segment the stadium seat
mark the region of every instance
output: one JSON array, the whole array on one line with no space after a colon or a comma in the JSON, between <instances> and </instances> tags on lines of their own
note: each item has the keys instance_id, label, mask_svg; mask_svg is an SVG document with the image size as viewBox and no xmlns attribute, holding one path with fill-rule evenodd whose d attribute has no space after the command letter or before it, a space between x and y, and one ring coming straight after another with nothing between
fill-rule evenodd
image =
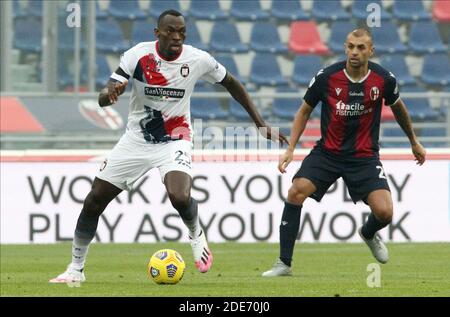
<instances>
[{"instance_id":1,"label":"stadium seat","mask_svg":"<svg viewBox=\"0 0 450 317\"><path fill-rule=\"evenodd\" d=\"M256 52L284 53L287 53L288 51L287 47L281 41L277 29L275 25L269 22L255 22L252 29L250 41L250 48Z\"/></svg>"},{"instance_id":2,"label":"stadium seat","mask_svg":"<svg viewBox=\"0 0 450 317\"><path fill-rule=\"evenodd\" d=\"M251 119L249 115L245 109L235 100L234 99L230 99L229 105L229 109L230 113L234 119L241 121L251 121Z\"/></svg>"},{"instance_id":3,"label":"stadium seat","mask_svg":"<svg viewBox=\"0 0 450 317\"><path fill-rule=\"evenodd\" d=\"M320 57L315 55L297 55L294 61L294 69L292 77L293 81L299 85L308 86L313 77L315 76L322 67L322 62Z\"/></svg>"},{"instance_id":4,"label":"stadium seat","mask_svg":"<svg viewBox=\"0 0 450 317\"><path fill-rule=\"evenodd\" d=\"M311 118L307 123L306 127L302 135L301 140L302 140L301 145L302 148L313 148L316 144L317 140L319 140L321 136L320 121L320 119L316 118ZM306 137L310 138L314 138L311 140L304 140Z\"/></svg>"},{"instance_id":5,"label":"stadium seat","mask_svg":"<svg viewBox=\"0 0 450 317\"><path fill-rule=\"evenodd\" d=\"M431 85L441 85L443 86L450 85L450 65L449 58L447 54L442 53L440 54L429 54L424 56L424 61L423 65L421 78L424 83Z\"/></svg>"},{"instance_id":6,"label":"stadium seat","mask_svg":"<svg viewBox=\"0 0 450 317\"><path fill-rule=\"evenodd\" d=\"M71 28L67 27L66 22L66 18L64 17L59 17L58 28L58 50L70 51L73 52L75 48L74 45L75 36L75 32L76 28ZM81 50L85 50L87 47L86 42L85 44L83 32L80 32L80 46Z\"/></svg>"},{"instance_id":7,"label":"stadium seat","mask_svg":"<svg viewBox=\"0 0 450 317\"><path fill-rule=\"evenodd\" d=\"M433 13L433 18L440 22L445 23L449 23L450 21L450 1L434 1L433 4L432 15Z\"/></svg>"},{"instance_id":8,"label":"stadium seat","mask_svg":"<svg viewBox=\"0 0 450 317\"><path fill-rule=\"evenodd\" d=\"M14 0L13 3L13 17L16 18L22 18L27 16L27 10L20 4L19 0Z\"/></svg>"},{"instance_id":9,"label":"stadium seat","mask_svg":"<svg viewBox=\"0 0 450 317\"><path fill-rule=\"evenodd\" d=\"M177 0L158 0L154 1L151 1L149 11L150 16L157 19L160 15L160 14L166 10L171 9L178 10L176 11L181 11L179 3ZM185 16L186 18L186 14L184 14Z\"/></svg>"},{"instance_id":10,"label":"stadium seat","mask_svg":"<svg viewBox=\"0 0 450 317\"><path fill-rule=\"evenodd\" d=\"M319 21L330 20L334 21L337 20L347 20L351 18L350 14L344 10L339 0L328 0L326 1L314 1L312 9L312 16Z\"/></svg>"},{"instance_id":11,"label":"stadium seat","mask_svg":"<svg viewBox=\"0 0 450 317\"><path fill-rule=\"evenodd\" d=\"M191 110L192 120L197 118L205 120L215 120L226 119L228 116L228 112L224 110L218 98L203 98L195 97L197 98L191 97Z\"/></svg>"},{"instance_id":12,"label":"stadium seat","mask_svg":"<svg viewBox=\"0 0 450 317\"><path fill-rule=\"evenodd\" d=\"M405 21L431 20L431 16L429 12L425 10L425 9L421 0L396 0L393 5L392 12L394 18Z\"/></svg>"},{"instance_id":13,"label":"stadium seat","mask_svg":"<svg viewBox=\"0 0 450 317\"><path fill-rule=\"evenodd\" d=\"M29 1L28 3L27 12L28 16L38 17L42 17L43 7L43 1Z\"/></svg>"},{"instance_id":14,"label":"stadium seat","mask_svg":"<svg viewBox=\"0 0 450 317\"><path fill-rule=\"evenodd\" d=\"M410 147L410 144L405 134L401 128L400 127L396 127L394 128L384 128L382 132L383 136L381 139L382 147L390 147L388 148L396 147L405 148ZM399 141L387 142L383 137L402 137L405 141Z\"/></svg>"},{"instance_id":15,"label":"stadium seat","mask_svg":"<svg viewBox=\"0 0 450 317\"><path fill-rule=\"evenodd\" d=\"M219 55L215 57L218 62L224 66L227 70L229 72L237 79L241 82L245 84L247 81L244 77L242 77L239 71L233 56L229 55Z\"/></svg>"},{"instance_id":16,"label":"stadium seat","mask_svg":"<svg viewBox=\"0 0 450 317\"><path fill-rule=\"evenodd\" d=\"M32 18L24 18L15 20L14 39L14 48L29 52L37 53L42 51L42 22L40 19Z\"/></svg>"},{"instance_id":17,"label":"stadium seat","mask_svg":"<svg viewBox=\"0 0 450 317\"><path fill-rule=\"evenodd\" d=\"M381 25L381 27L372 28L372 35L376 53L400 53L408 51L406 47L401 41L396 26L390 21L384 21Z\"/></svg>"},{"instance_id":18,"label":"stadium seat","mask_svg":"<svg viewBox=\"0 0 450 317\"><path fill-rule=\"evenodd\" d=\"M274 17L279 20L285 20L292 21L305 20L309 19L309 14L304 11L303 10L298 0L279 0L277 1L272 1L271 14Z\"/></svg>"},{"instance_id":19,"label":"stadium seat","mask_svg":"<svg viewBox=\"0 0 450 317\"><path fill-rule=\"evenodd\" d=\"M412 23L409 35L409 47L412 52L420 54L427 53L432 53L447 52L447 47L443 43L436 25L434 22L416 22Z\"/></svg>"},{"instance_id":20,"label":"stadium seat","mask_svg":"<svg viewBox=\"0 0 450 317\"><path fill-rule=\"evenodd\" d=\"M153 30L156 26L156 22L152 18L150 23L148 20L137 20L133 22L132 28L131 41L133 46L141 42L146 42L153 41L155 38L153 32Z\"/></svg>"},{"instance_id":21,"label":"stadium seat","mask_svg":"<svg viewBox=\"0 0 450 317\"><path fill-rule=\"evenodd\" d=\"M141 9L137 0L129 0L125 1L121 0L110 0L110 3L108 9L109 14L113 17L119 19L129 19L127 20L145 19L148 15Z\"/></svg>"},{"instance_id":22,"label":"stadium seat","mask_svg":"<svg viewBox=\"0 0 450 317\"><path fill-rule=\"evenodd\" d=\"M204 20L223 20L228 18L227 13L222 10L217 0L210 0L206 1L202 0L191 0L191 3L189 11L189 15L197 19Z\"/></svg>"},{"instance_id":23,"label":"stadium seat","mask_svg":"<svg viewBox=\"0 0 450 317\"><path fill-rule=\"evenodd\" d=\"M413 120L424 121L435 121L440 118L440 114L437 110L432 109L427 98L402 98L402 99L406 106L410 115Z\"/></svg>"},{"instance_id":24,"label":"stadium seat","mask_svg":"<svg viewBox=\"0 0 450 317\"><path fill-rule=\"evenodd\" d=\"M272 114L275 118L275 119L280 121L284 121L288 120L289 122L293 121L294 117L298 110L302 102L301 98L297 98L275 98L272 107ZM277 93L297 93L298 90L287 87L281 87L277 89Z\"/></svg>"},{"instance_id":25,"label":"stadium seat","mask_svg":"<svg viewBox=\"0 0 450 317\"><path fill-rule=\"evenodd\" d=\"M269 53L257 53L253 58L251 65L250 76L250 81L257 85L264 86L280 86L287 85L288 83L287 79L282 76L278 63L274 55Z\"/></svg>"},{"instance_id":26,"label":"stadium seat","mask_svg":"<svg viewBox=\"0 0 450 317\"><path fill-rule=\"evenodd\" d=\"M416 80L412 77L409 71L407 64L406 64L404 55L400 54L394 54L392 55L386 55L382 56L380 64L385 68L392 72L396 76L397 82L400 86L412 85L416 84Z\"/></svg>"},{"instance_id":27,"label":"stadium seat","mask_svg":"<svg viewBox=\"0 0 450 317\"><path fill-rule=\"evenodd\" d=\"M241 41L236 25L229 22L215 22L212 30L210 44L211 49L218 52L235 53L243 53L248 51L248 46L241 42Z\"/></svg>"},{"instance_id":28,"label":"stadium seat","mask_svg":"<svg viewBox=\"0 0 450 317\"><path fill-rule=\"evenodd\" d=\"M96 86L99 88L105 87L107 82L112 74L112 70L110 68L105 55L101 54L97 54L96 59L96 74L95 78ZM85 63L87 63L87 60L85 60Z\"/></svg>"},{"instance_id":29,"label":"stadium seat","mask_svg":"<svg viewBox=\"0 0 450 317\"><path fill-rule=\"evenodd\" d=\"M384 101L383 99L383 103L381 113L381 120L382 122L393 121L395 120L395 117L390 106L385 106Z\"/></svg>"},{"instance_id":30,"label":"stadium seat","mask_svg":"<svg viewBox=\"0 0 450 317\"><path fill-rule=\"evenodd\" d=\"M194 21L195 20L191 20L186 22L186 39L185 43L189 45L191 45L199 49L207 51L208 49L208 45L203 42L200 36L200 34L196 24Z\"/></svg>"},{"instance_id":31,"label":"stadium seat","mask_svg":"<svg viewBox=\"0 0 450 317\"><path fill-rule=\"evenodd\" d=\"M290 36L289 41L289 50L296 54L311 54L324 55L329 53L328 47L323 43L321 39L318 31L315 22L305 21L296 21L291 24Z\"/></svg>"},{"instance_id":32,"label":"stadium seat","mask_svg":"<svg viewBox=\"0 0 450 317\"><path fill-rule=\"evenodd\" d=\"M129 49L129 43L125 39L122 30L120 26L116 21L112 20L101 20L97 21L96 32L96 47L99 51L103 52L114 53L121 53Z\"/></svg>"},{"instance_id":33,"label":"stadium seat","mask_svg":"<svg viewBox=\"0 0 450 317\"><path fill-rule=\"evenodd\" d=\"M382 21L389 20L391 19L391 15L384 9L380 0L360 0L356 1L353 1L352 10L352 15L358 19L362 20L366 20L369 15L370 15L372 11L367 11L368 5L374 3L374 4L378 4L381 10L380 13L380 17Z\"/></svg>"},{"instance_id":34,"label":"stadium seat","mask_svg":"<svg viewBox=\"0 0 450 317\"><path fill-rule=\"evenodd\" d=\"M446 137L447 133L446 128L442 127L425 127L420 129L419 136L422 137ZM428 148L431 147L446 147L448 143L449 142L443 141L434 141L422 140L422 145Z\"/></svg>"},{"instance_id":35,"label":"stadium seat","mask_svg":"<svg viewBox=\"0 0 450 317\"><path fill-rule=\"evenodd\" d=\"M270 17L269 13L265 12L261 7L259 0L248 0L244 1L240 0L233 0L230 11L231 16L238 20L252 21L261 20L265 20Z\"/></svg>"},{"instance_id":36,"label":"stadium seat","mask_svg":"<svg viewBox=\"0 0 450 317\"><path fill-rule=\"evenodd\" d=\"M331 30L331 34L329 39L327 43L329 47L333 52L338 53L344 52L344 44L346 40L347 35L353 30L357 28L355 24L345 21L337 21L332 24L330 28Z\"/></svg>"}]
</instances>

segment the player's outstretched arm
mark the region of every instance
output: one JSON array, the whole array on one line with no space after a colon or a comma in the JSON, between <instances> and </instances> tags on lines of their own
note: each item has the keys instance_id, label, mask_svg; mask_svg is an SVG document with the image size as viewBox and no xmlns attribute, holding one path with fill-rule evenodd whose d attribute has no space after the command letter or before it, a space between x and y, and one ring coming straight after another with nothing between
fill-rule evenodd
<instances>
[{"instance_id":1,"label":"player's outstretched arm","mask_svg":"<svg viewBox=\"0 0 450 317\"><path fill-rule=\"evenodd\" d=\"M399 99L395 104L391 106L392 111L394 114L396 120L409 139L411 146L412 152L418 165L422 165L425 161L426 157L426 152L425 148L421 145L416 136L412 127L412 123L410 117L408 113L405 105L401 99Z\"/></svg>"},{"instance_id":2,"label":"player's outstretched arm","mask_svg":"<svg viewBox=\"0 0 450 317\"><path fill-rule=\"evenodd\" d=\"M102 89L99 95L98 102L101 107L103 107L111 105L117 102L118 98L125 90L129 81L126 80L122 83L114 79L109 79L105 88ZM115 72L119 74L123 73L125 74L121 68L119 67Z\"/></svg>"},{"instance_id":3,"label":"player's outstretched arm","mask_svg":"<svg viewBox=\"0 0 450 317\"><path fill-rule=\"evenodd\" d=\"M311 106L305 102L303 102L296 114L292 125L289 145L284 154L281 158L279 162L278 168L281 173L285 173L287 167L293 159L293 155L295 147L304 131L306 127L307 122L313 110Z\"/></svg>"},{"instance_id":4,"label":"player's outstretched arm","mask_svg":"<svg viewBox=\"0 0 450 317\"><path fill-rule=\"evenodd\" d=\"M220 84L227 89L227 90L234 99L239 102L242 106L248 113L258 128L261 134L268 139L277 140L281 143L290 144L285 136L269 126L265 122L259 113L256 109L249 95L244 87L241 82L236 79L231 73L227 72L225 77Z\"/></svg>"}]
</instances>

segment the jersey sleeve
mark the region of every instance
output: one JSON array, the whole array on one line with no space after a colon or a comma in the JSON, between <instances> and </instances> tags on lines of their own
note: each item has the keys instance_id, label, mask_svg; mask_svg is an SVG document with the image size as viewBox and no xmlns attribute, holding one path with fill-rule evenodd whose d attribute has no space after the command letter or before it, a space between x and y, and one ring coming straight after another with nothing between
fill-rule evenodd
<instances>
[{"instance_id":1,"label":"jersey sleeve","mask_svg":"<svg viewBox=\"0 0 450 317\"><path fill-rule=\"evenodd\" d=\"M321 99L322 94L321 91L323 91L323 70L320 70L315 77L312 78L303 99L309 105L314 108L318 103Z\"/></svg>"},{"instance_id":2,"label":"jersey sleeve","mask_svg":"<svg viewBox=\"0 0 450 317\"><path fill-rule=\"evenodd\" d=\"M119 67L124 71L127 76L127 77L120 75L115 72L111 75L111 78L119 81L123 83L126 80L133 76L137 62L136 53L134 47L121 54Z\"/></svg>"},{"instance_id":3,"label":"jersey sleeve","mask_svg":"<svg viewBox=\"0 0 450 317\"><path fill-rule=\"evenodd\" d=\"M385 91L385 97L384 95L385 101L385 105L390 106L394 104L400 98L398 85L395 76L391 73L390 72L386 79L385 86L386 84Z\"/></svg>"},{"instance_id":4,"label":"jersey sleeve","mask_svg":"<svg viewBox=\"0 0 450 317\"><path fill-rule=\"evenodd\" d=\"M214 84L220 82L224 79L226 74L226 71L225 67L218 62L209 54L205 52L202 58L203 61L204 71L203 75L200 77L210 83Z\"/></svg>"}]
</instances>

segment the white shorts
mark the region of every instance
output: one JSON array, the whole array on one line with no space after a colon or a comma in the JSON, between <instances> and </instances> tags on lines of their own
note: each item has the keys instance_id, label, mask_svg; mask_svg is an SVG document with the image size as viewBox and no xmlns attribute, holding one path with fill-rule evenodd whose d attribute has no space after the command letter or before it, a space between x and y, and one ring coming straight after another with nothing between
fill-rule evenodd
<instances>
[{"instance_id":1,"label":"white shorts","mask_svg":"<svg viewBox=\"0 0 450 317\"><path fill-rule=\"evenodd\" d=\"M121 138L102 164L97 177L110 183L123 190L131 190L135 182L152 168L157 167L159 170L162 183L166 174L171 171L181 171L191 175L191 161L192 143L185 140L180 140L154 144L144 143L129 133L128 131Z\"/></svg>"}]
</instances>

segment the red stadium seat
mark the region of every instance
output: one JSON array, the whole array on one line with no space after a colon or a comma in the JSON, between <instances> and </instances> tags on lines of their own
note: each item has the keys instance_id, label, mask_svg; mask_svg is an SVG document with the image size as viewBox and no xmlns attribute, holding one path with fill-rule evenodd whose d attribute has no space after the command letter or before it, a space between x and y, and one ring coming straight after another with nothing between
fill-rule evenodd
<instances>
[{"instance_id":1,"label":"red stadium seat","mask_svg":"<svg viewBox=\"0 0 450 317\"><path fill-rule=\"evenodd\" d=\"M433 10L433 16L437 21L444 22L450 22L450 1L434 1Z\"/></svg>"},{"instance_id":2,"label":"red stadium seat","mask_svg":"<svg viewBox=\"0 0 450 317\"><path fill-rule=\"evenodd\" d=\"M291 30L289 42L289 50L297 54L310 54L325 55L329 53L328 47L323 43L321 39L315 23L313 22L302 21L298 21L291 24Z\"/></svg>"}]
</instances>

